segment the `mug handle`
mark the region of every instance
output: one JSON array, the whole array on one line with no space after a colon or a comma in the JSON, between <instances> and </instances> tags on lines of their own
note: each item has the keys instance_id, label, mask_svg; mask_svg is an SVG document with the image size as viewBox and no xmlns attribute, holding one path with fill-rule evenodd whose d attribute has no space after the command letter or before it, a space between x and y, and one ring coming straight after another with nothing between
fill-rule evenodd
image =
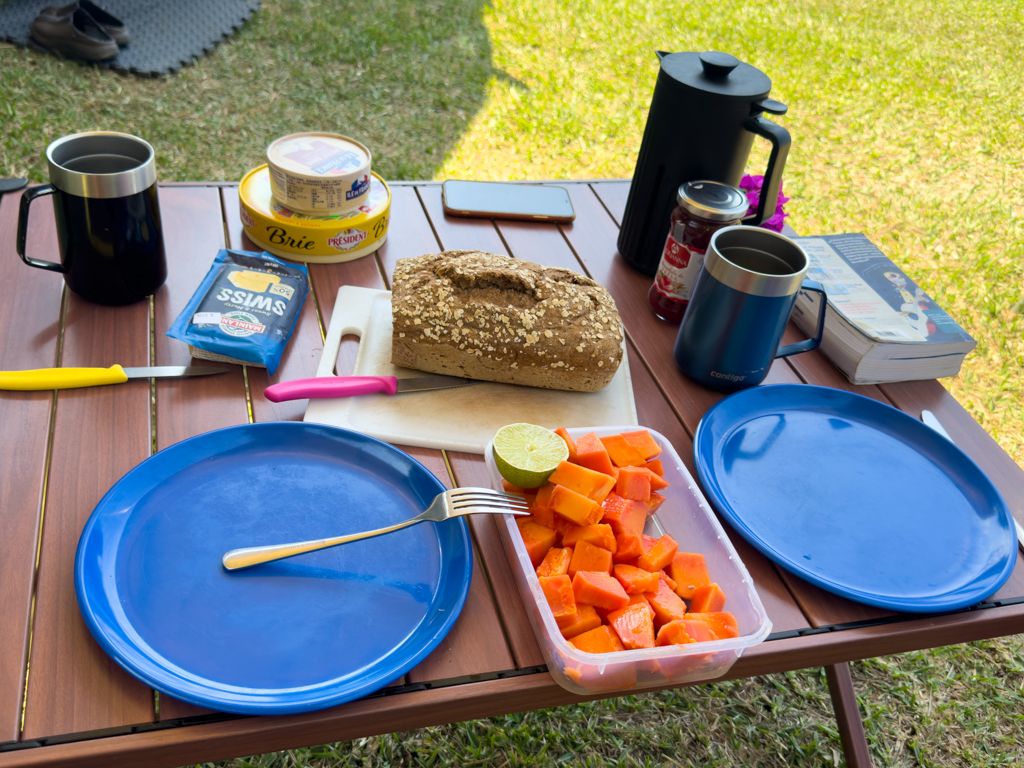
<instances>
[{"instance_id":1,"label":"mug handle","mask_svg":"<svg viewBox=\"0 0 1024 768\"><path fill-rule=\"evenodd\" d=\"M802 282L800 290L818 292L821 296L821 306L818 314L815 337L810 339L780 347L777 352L776 358L784 357L799 353L816 349L820 344L822 338L827 305L827 297L823 286L817 281L806 279Z\"/></svg>"},{"instance_id":2,"label":"mug handle","mask_svg":"<svg viewBox=\"0 0 1024 768\"><path fill-rule=\"evenodd\" d=\"M57 191L50 183L25 190L21 196L18 222L16 248L18 255L27 265L53 271L64 273L65 269L61 264L27 257L25 252L29 206L35 198L53 194Z\"/></svg>"}]
</instances>

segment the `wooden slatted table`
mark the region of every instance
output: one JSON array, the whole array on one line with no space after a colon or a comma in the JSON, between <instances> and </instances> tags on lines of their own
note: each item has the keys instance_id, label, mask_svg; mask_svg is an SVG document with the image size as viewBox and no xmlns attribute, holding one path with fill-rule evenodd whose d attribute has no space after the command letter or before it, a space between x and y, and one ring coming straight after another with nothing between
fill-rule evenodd
<instances>
[{"instance_id":1,"label":"wooden slatted table","mask_svg":"<svg viewBox=\"0 0 1024 768\"><path fill-rule=\"evenodd\" d=\"M342 284L386 289L397 259L445 249L480 249L585 272L610 289L623 316L639 420L668 436L692 472L692 436L702 414L722 396L686 381L671 358L675 327L656 320L645 304L650 280L628 268L616 253L616 240L629 182L567 183L578 217L572 226L448 218L443 213L439 184L395 183L389 239L377 254L346 264L310 266L312 293L276 375L248 366L217 377L50 392L1 392L0 406L0 766L177 766L584 701L560 688L546 672L492 518L470 518L476 556L470 592L461 618L437 650L399 681L367 699L312 714L254 718L205 711L156 693L127 674L95 644L79 615L71 572L79 533L98 500L123 474L156 451L198 433L251 421L301 420L304 402L269 403L260 393L270 383L315 375L335 297ZM5 266L4 306L0 309L0 371L60 366L169 365L189 363L187 348L164 336L222 246L256 250L241 233L235 184L166 184L160 190L170 277L150 303L104 309L65 292L59 276L22 266L13 250L18 198L9 194L0 203L0 258ZM843 600L777 568L740 538L732 536L773 622L773 634L734 664L729 679L825 665L850 766L869 763L846 661L1024 632L1024 568L1017 568L1003 588L977 607L933 617L900 615ZM1024 522L1024 473L937 381L853 387L818 351L776 361L767 383L811 383L860 392L918 417L922 409L931 409L962 448L990 475L1019 521ZM447 485L487 485L482 456L406 447ZM29 256L58 260L51 210L37 206L30 221ZM358 341L346 338L339 357L339 373L351 371Z\"/></svg>"}]
</instances>

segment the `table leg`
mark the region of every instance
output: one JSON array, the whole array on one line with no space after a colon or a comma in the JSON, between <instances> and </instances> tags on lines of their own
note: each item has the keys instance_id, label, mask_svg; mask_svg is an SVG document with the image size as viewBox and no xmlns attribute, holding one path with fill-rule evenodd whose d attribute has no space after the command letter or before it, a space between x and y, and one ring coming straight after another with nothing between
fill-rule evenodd
<instances>
[{"instance_id":1,"label":"table leg","mask_svg":"<svg viewBox=\"0 0 1024 768\"><path fill-rule=\"evenodd\" d=\"M848 663L843 663L825 667L828 686L848 768L871 768L872 764L869 749Z\"/></svg>"}]
</instances>

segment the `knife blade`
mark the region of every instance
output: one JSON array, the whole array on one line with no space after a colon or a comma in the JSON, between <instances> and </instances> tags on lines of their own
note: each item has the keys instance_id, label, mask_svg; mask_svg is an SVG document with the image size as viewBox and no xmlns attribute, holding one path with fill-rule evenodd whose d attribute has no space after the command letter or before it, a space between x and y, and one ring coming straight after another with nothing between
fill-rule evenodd
<instances>
[{"instance_id":1,"label":"knife blade","mask_svg":"<svg viewBox=\"0 0 1024 768\"><path fill-rule=\"evenodd\" d=\"M211 375L225 372L229 369L205 366L165 366L124 368L119 365L114 365L109 368L56 368L19 371L0 372L0 390L19 390L24 391L65 389L123 383L133 378L173 378Z\"/></svg>"},{"instance_id":2,"label":"knife blade","mask_svg":"<svg viewBox=\"0 0 1024 768\"><path fill-rule=\"evenodd\" d=\"M935 416L930 410L923 410L921 413L921 421L955 445L955 441L949 435ZM1010 516L1013 521L1016 531L1017 538L1019 547L1024 550L1024 528L1011 514Z\"/></svg>"},{"instance_id":3,"label":"knife blade","mask_svg":"<svg viewBox=\"0 0 1024 768\"><path fill-rule=\"evenodd\" d=\"M470 386L481 383L475 380L443 375L430 375L399 379L393 376L328 376L295 380L272 385L264 390L264 397L273 402L281 402L291 400L341 398L376 393L390 395Z\"/></svg>"}]
</instances>

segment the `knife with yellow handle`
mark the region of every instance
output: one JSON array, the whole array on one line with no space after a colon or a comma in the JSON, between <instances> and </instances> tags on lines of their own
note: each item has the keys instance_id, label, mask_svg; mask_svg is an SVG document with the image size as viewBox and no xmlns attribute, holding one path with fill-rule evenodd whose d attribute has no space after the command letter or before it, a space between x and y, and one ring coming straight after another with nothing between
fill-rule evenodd
<instances>
[{"instance_id":1,"label":"knife with yellow handle","mask_svg":"<svg viewBox=\"0 0 1024 768\"><path fill-rule=\"evenodd\" d=\"M109 368L55 368L19 371L0 372L0 390L48 390L78 388L122 383L135 378L173 378L209 375L227 372L226 368L202 366L164 366L125 368L119 365L114 365Z\"/></svg>"}]
</instances>

